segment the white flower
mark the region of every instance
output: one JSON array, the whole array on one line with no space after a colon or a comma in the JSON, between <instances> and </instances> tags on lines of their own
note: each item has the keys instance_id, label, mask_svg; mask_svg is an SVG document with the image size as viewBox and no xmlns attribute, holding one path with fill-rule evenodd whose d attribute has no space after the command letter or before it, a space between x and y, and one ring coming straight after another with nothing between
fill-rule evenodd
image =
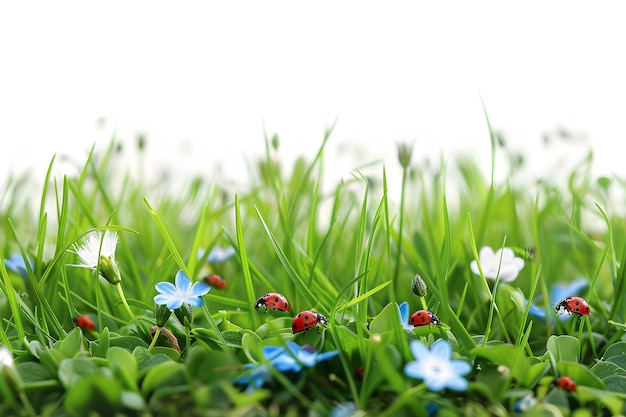
<instances>
[{"instance_id":1,"label":"white flower","mask_svg":"<svg viewBox=\"0 0 626 417\"><path fill-rule=\"evenodd\" d=\"M407 376L418 379L422 379L427 387L433 391L440 391L446 387L458 391L462 391L466 390L468 386L468 382L463 376L469 373L472 368L470 364L462 360L451 360L452 350L451 343L443 339L439 339L431 345L430 350L421 342L417 340L411 341L410 346L411 351L415 357L415 361L408 362L404 368L404 372Z\"/></svg>"},{"instance_id":2,"label":"white flower","mask_svg":"<svg viewBox=\"0 0 626 417\"><path fill-rule=\"evenodd\" d=\"M11 352L6 346L2 346L1 348L0 346L0 371L4 368L6 367L12 369L15 367L13 357Z\"/></svg>"},{"instance_id":3,"label":"white flower","mask_svg":"<svg viewBox=\"0 0 626 417\"><path fill-rule=\"evenodd\" d=\"M175 278L175 285L169 282L160 282L155 285L156 289L159 293L154 298L155 303L161 305L166 305L171 311L176 310L186 303L194 307L199 307L203 305L203 301L202 296L209 292L211 286L202 282L196 281L192 286L191 282L182 270L179 270Z\"/></svg>"},{"instance_id":4,"label":"white flower","mask_svg":"<svg viewBox=\"0 0 626 417\"><path fill-rule=\"evenodd\" d=\"M104 235L99 231L89 234L85 239L82 245L75 245L73 252L79 256L82 263L74 266L92 269L99 269L100 275L112 284L116 284L122 280L115 259L115 253L118 240L118 235L115 231L105 230Z\"/></svg>"},{"instance_id":5,"label":"white flower","mask_svg":"<svg viewBox=\"0 0 626 417\"><path fill-rule=\"evenodd\" d=\"M501 281L510 282L516 279L519 273L526 263L522 258L516 257L512 249L508 248L498 249L495 254L492 248L486 246L481 248L479 255L480 263L485 277L491 279L498 279L498 275ZM474 274L480 275L477 262L474 259L470 264L470 268Z\"/></svg>"}]
</instances>

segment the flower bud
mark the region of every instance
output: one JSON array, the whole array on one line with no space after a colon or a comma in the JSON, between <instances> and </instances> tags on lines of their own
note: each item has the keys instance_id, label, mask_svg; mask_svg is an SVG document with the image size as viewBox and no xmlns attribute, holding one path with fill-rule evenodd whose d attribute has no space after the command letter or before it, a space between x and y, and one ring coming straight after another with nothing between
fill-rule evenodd
<instances>
[{"instance_id":1,"label":"flower bud","mask_svg":"<svg viewBox=\"0 0 626 417\"><path fill-rule=\"evenodd\" d=\"M116 262L113 255L108 257L102 256L100 258L99 274L103 277L109 282L114 285L115 285L121 281L121 276Z\"/></svg>"},{"instance_id":2,"label":"flower bud","mask_svg":"<svg viewBox=\"0 0 626 417\"><path fill-rule=\"evenodd\" d=\"M175 314L180 323L184 325L184 326L191 325L193 318L192 306L188 303L184 302L181 307L180 307L174 311ZM187 319L187 323L185 323L185 318Z\"/></svg>"},{"instance_id":3,"label":"flower bud","mask_svg":"<svg viewBox=\"0 0 626 417\"><path fill-rule=\"evenodd\" d=\"M412 292L416 295L420 297L423 297L427 295L427 286L425 282L420 276L421 275L417 274L413 277L411 286Z\"/></svg>"},{"instance_id":4,"label":"flower bud","mask_svg":"<svg viewBox=\"0 0 626 417\"><path fill-rule=\"evenodd\" d=\"M168 320L171 315L172 311L168 308L166 304L156 304L155 310L155 314L156 324L159 327L164 327Z\"/></svg>"},{"instance_id":5,"label":"flower bud","mask_svg":"<svg viewBox=\"0 0 626 417\"><path fill-rule=\"evenodd\" d=\"M412 153L413 148L412 145L404 144L398 144L398 159L400 163L400 164L403 168L407 168L410 164Z\"/></svg>"}]
</instances>

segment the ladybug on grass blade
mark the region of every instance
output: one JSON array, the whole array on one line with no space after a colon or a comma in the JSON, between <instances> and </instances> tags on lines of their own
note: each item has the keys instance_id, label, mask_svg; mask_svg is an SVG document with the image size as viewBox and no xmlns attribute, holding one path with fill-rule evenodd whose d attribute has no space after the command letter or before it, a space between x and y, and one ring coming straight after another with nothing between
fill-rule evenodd
<instances>
[{"instance_id":1,"label":"ladybug on grass blade","mask_svg":"<svg viewBox=\"0 0 626 417\"><path fill-rule=\"evenodd\" d=\"M301 332L305 335L312 327L317 326L317 332L319 333L320 324L324 325L325 328L328 324L328 321L326 317L314 311L307 310L299 313L292 321L292 330L294 334Z\"/></svg>"},{"instance_id":2,"label":"ladybug on grass blade","mask_svg":"<svg viewBox=\"0 0 626 417\"><path fill-rule=\"evenodd\" d=\"M414 327L426 325L431 324L436 325L440 325L440 321L438 317L430 311L424 310L418 310L410 316L409 320L409 324L413 325Z\"/></svg>"},{"instance_id":3,"label":"ladybug on grass blade","mask_svg":"<svg viewBox=\"0 0 626 417\"><path fill-rule=\"evenodd\" d=\"M227 284L227 283L221 276L214 274L210 274L203 278L201 281L209 285L222 289L226 288Z\"/></svg>"},{"instance_id":4,"label":"ladybug on grass blade","mask_svg":"<svg viewBox=\"0 0 626 417\"><path fill-rule=\"evenodd\" d=\"M571 392L575 392L577 390L577 386L574 380L567 376L562 376L557 379L554 382L555 385L560 388Z\"/></svg>"},{"instance_id":5,"label":"ladybug on grass blade","mask_svg":"<svg viewBox=\"0 0 626 417\"><path fill-rule=\"evenodd\" d=\"M96 326L94 322L89 316L85 315L81 315L76 317L73 319L74 324L81 329L87 331L94 331L96 330Z\"/></svg>"},{"instance_id":6,"label":"ladybug on grass blade","mask_svg":"<svg viewBox=\"0 0 626 417\"><path fill-rule=\"evenodd\" d=\"M266 311L270 308L277 310L289 312L290 310L290 306L288 301L284 295L275 292L271 292L263 295L256 300L254 307L257 311L261 306L265 306Z\"/></svg>"},{"instance_id":7,"label":"ladybug on grass blade","mask_svg":"<svg viewBox=\"0 0 626 417\"><path fill-rule=\"evenodd\" d=\"M590 308L587 302L581 297L575 296L571 297L567 297L559 301L555 306L557 314L562 315L567 312L568 314L575 313L579 315L579 319L583 315L590 315Z\"/></svg>"}]
</instances>

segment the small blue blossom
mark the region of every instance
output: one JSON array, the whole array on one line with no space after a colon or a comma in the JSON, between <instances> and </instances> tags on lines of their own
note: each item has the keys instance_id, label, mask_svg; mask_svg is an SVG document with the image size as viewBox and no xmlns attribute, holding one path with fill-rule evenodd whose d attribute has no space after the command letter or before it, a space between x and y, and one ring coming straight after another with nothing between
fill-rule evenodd
<instances>
[{"instance_id":1,"label":"small blue blossom","mask_svg":"<svg viewBox=\"0 0 626 417\"><path fill-rule=\"evenodd\" d=\"M214 247L208 255L207 262L213 264L220 263L224 262L232 257L236 253L235 249L231 246L224 248L218 247Z\"/></svg>"},{"instance_id":2,"label":"small blue blossom","mask_svg":"<svg viewBox=\"0 0 626 417\"><path fill-rule=\"evenodd\" d=\"M246 391L250 392L254 390L262 387L266 381L270 379L270 374L268 366L265 364L245 364L244 367L250 370L235 381L236 384L247 384Z\"/></svg>"},{"instance_id":3,"label":"small blue blossom","mask_svg":"<svg viewBox=\"0 0 626 417\"><path fill-rule=\"evenodd\" d=\"M289 341L286 347L282 346L266 346L261 349L262 353L265 360L278 371L283 372L291 371L296 372L300 372L303 366L312 367L318 363L331 358L339 354L338 350L326 352L320 354L311 345L305 345L301 347L295 342ZM248 383L248 391L251 387L260 388L269 378L270 374L266 364L246 364L245 367L253 370L236 380L235 383Z\"/></svg>"},{"instance_id":4,"label":"small blue blossom","mask_svg":"<svg viewBox=\"0 0 626 417\"><path fill-rule=\"evenodd\" d=\"M25 278L28 276L28 273L25 261L21 254L13 253L9 258L4 260L5 265L7 269ZM31 269L34 268L34 262L29 258L29 262Z\"/></svg>"},{"instance_id":5,"label":"small blue blossom","mask_svg":"<svg viewBox=\"0 0 626 417\"><path fill-rule=\"evenodd\" d=\"M311 367L322 361L326 360L339 354L338 350L322 353L318 353L312 346L308 345L301 347L295 342L291 341L287 343L287 348L280 346L266 346L262 348L263 355L278 371L283 372L290 371L299 372L302 370L302 366Z\"/></svg>"},{"instance_id":6,"label":"small blue blossom","mask_svg":"<svg viewBox=\"0 0 626 417\"><path fill-rule=\"evenodd\" d=\"M341 403L332 409L328 417L347 417L359 409L354 402L347 402L345 403Z\"/></svg>"},{"instance_id":7,"label":"small blue blossom","mask_svg":"<svg viewBox=\"0 0 626 417\"><path fill-rule=\"evenodd\" d=\"M431 345L430 350L421 342L417 340L411 341L410 346L411 351L415 357L415 361L411 361L405 365L404 370L405 374L411 378L422 379L430 391L440 391L446 387L458 391L465 391L468 386L468 382L463 376L469 373L472 368L468 362L461 360L451 360L452 352L452 347L449 341L439 339Z\"/></svg>"},{"instance_id":8,"label":"small blue blossom","mask_svg":"<svg viewBox=\"0 0 626 417\"><path fill-rule=\"evenodd\" d=\"M530 393L525 396L519 400L515 402L514 407L514 411L519 412L523 412L527 411L531 408L536 404L536 399L534 398L532 393Z\"/></svg>"},{"instance_id":9,"label":"small blue blossom","mask_svg":"<svg viewBox=\"0 0 626 417\"><path fill-rule=\"evenodd\" d=\"M401 321L403 328L407 330L413 330L414 326L409 324L409 320L410 316L409 306L407 302L404 302L399 305L399 309Z\"/></svg>"},{"instance_id":10,"label":"small blue blossom","mask_svg":"<svg viewBox=\"0 0 626 417\"><path fill-rule=\"evenodd\" d=\"M175 285L169 282L158 282L155 287L159 293L154 298L155 303L161 305L166 305L171 310L176 310L181 307L183 303L187 303L193 307L199 307L203 305L204 301L201 297L210 291L212 287L202 282L196 282L192 285L189 279L181 269L176 275L175 280Z\"/></svg>"},{"instance_id":11,"label":"small blue blossom","mask_svg":"<svg viewBox=\"0 0 626 417\"><path fill-rule=\"evenodd\" d=\"M589 284L586 278L581 277L568 284L554 284L551 289L550 294L550 299L551 305L554 305L564 298L577 295L585 289ZM544 323L546 322L546 311L544 307L531 304L529 309L530 314L538 318ZM562 321L566 320L570 317L566 315L562 315L558 317ZM526 305L530 301L526 300Z\"/></svg>"}]
</instances>

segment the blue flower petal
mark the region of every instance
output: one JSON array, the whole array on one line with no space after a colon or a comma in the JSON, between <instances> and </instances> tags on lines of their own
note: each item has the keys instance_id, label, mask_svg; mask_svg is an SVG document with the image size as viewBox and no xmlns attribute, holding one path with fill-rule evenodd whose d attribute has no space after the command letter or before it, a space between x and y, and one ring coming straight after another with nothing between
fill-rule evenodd
<instances>
[{"instance_id":1,"label":"blue flower petal","mask_svg":"<svg viewBox=\"0 0 626 417\"><path fill-rule=\"evenodd\" d=\"M338 355L339 355L340 351L338 350L332 350L334 351L323 352L325 353L318 354L316 361L318 363L325 360L329 359Z\"/></svg>"},{"instance_id":2,"label":"blue flower petal","mask_svg":"<svg viewBox=\"0 0 626 417\"><path fill-rule=\"evenodd\" d=\"M469 363L462 360L453 360L450 362L452 368L455 372L456 373L460 375L465 375L469 373L472 369L472 367Z\"/></svg>"},{"instance_id":3,"label":"blue flower petal","mask_svg":"<svg viewBox=\"0 0 626 417\"><path fill-rule=\"evenodd\" d=\"M207 259L207 263L220 263L225 261L232 257L236 252L233 247L222 248L218 247L214 247L211 251Z\"/></svg>"},{"instance_id":4,"label":"blue flower petal","mask_svg":"<svg viewBox=\"0 0 626 417\"><path fill-rule=\"evenodd\" d=\"M179 291L185 293L186 293L191 285L191 281L189 279L182 270L179 270L176 275L175 280L175 284Z\"/></svg>"},{"instance_id":5,"label":"blue flower petal","mask_svg":"<svg viewBox=\"0 0 626 417\"><path fill-rule=\"evenodd\" d=\"M554 285L551 290L551 301L555 304L564 298L572 296L576 296L588 286L589 284L586 278L582 277L575 280L568 284L562 284L558 283Z\"/></svg>"},{"instance_id":6,"label":"blue flower petal","mask_svg":"<svg viewBox=\"0 0 626 417\"><path fill-rule=\"evenodd\" d=\"M193 307L200 307L204 304L204 300L202 298L198 297L194 298L187 298L186 301L189 304Z\"/></svg>"},{"instance_id":7,"label":"blue flower petal","mask_svg":"<svg viewBox=\"0 0 626 417\"><path fill-rule=\"evenodd\" d=\"M418 360L421 358L428 356L430 353L427 347L421 342L417 340L413 340L410 344L410 349L414 357Z\"/></svg>"},{"instance_id":8,"label":"blue flower petal","mask_svg":"<svg viewBox=\"0 0 626 417\"><path fill-rule=\"evenodd\" d=\"M413 330L414 326L410 325L409 322L409 306L407 302L405 301L399 305L400 315L401 321L403 328L409 330Z\"/></svg>"},{"instance_id":9,"label":"blue flower petal","mask_svg":"<svg viewBox=\"0 0 626 417\"><path fill-rule=\"evenodd\" d=\"M170 296L176 295L177 291L176 287L171 283L169 282L160 282L155 285L156 290L160 293L163 294L172 295Z\"/></svg>"},{"instance_id":10,"label":"blue flower petal","mask_svg":"<svg viewBox=\"0 0 626 417\"><path fill-rule=\"evenodd\" d=\"M416 361L412 361L407 363L404 367L404 373L408 376L415 379L423 379L423 367Z\"/></svg>"},{"instance_id":11,"label":"blue flower petal","mask_svg":"<svg viewBox=\"0 0 626 417\"><path fill-rule=\"evenodd\" d=\"M451 357L452 352L452 348L451 343L443 339L439 339L432 344L430 348L431 354L438 358L440 360L445 361L449 361Z\"/></svg>"},{"instance_id":12,"label":"blue flower petal","mask_svg":"<svg viewBox=\"0 0 626 417\"><path fill-rule=\"evenodd\" d=\"M459 376L455 376L455 377L447 379L445 382L445 386L446 386L451 389L458 391L463 391L467 390L468 386L468 382L466 379Z\"/></svg>"},{"instance_id":13,"label":"blue flower petal","mask_svg":"<svg viewBox=\"0 0 626 417\"><path fill-rule=\"evenodd\" d=\"M211 290L211 286L205 283L198 281L193 284L193 285L190 292L190 296L193 297L200 297L206 294Z\"/></svg>"},{"instance_id":14,"label":"blue flower petal","mask_svg":"<svg viewBox=\"0 0 626 417\"><path fill-rule=\"evenodd\" d=\"M285 348L281 346L264 346L261 351L262 351L263 356L266 360L270 361L277 356L285 352Z\"/></svg>"}]
</instances>

